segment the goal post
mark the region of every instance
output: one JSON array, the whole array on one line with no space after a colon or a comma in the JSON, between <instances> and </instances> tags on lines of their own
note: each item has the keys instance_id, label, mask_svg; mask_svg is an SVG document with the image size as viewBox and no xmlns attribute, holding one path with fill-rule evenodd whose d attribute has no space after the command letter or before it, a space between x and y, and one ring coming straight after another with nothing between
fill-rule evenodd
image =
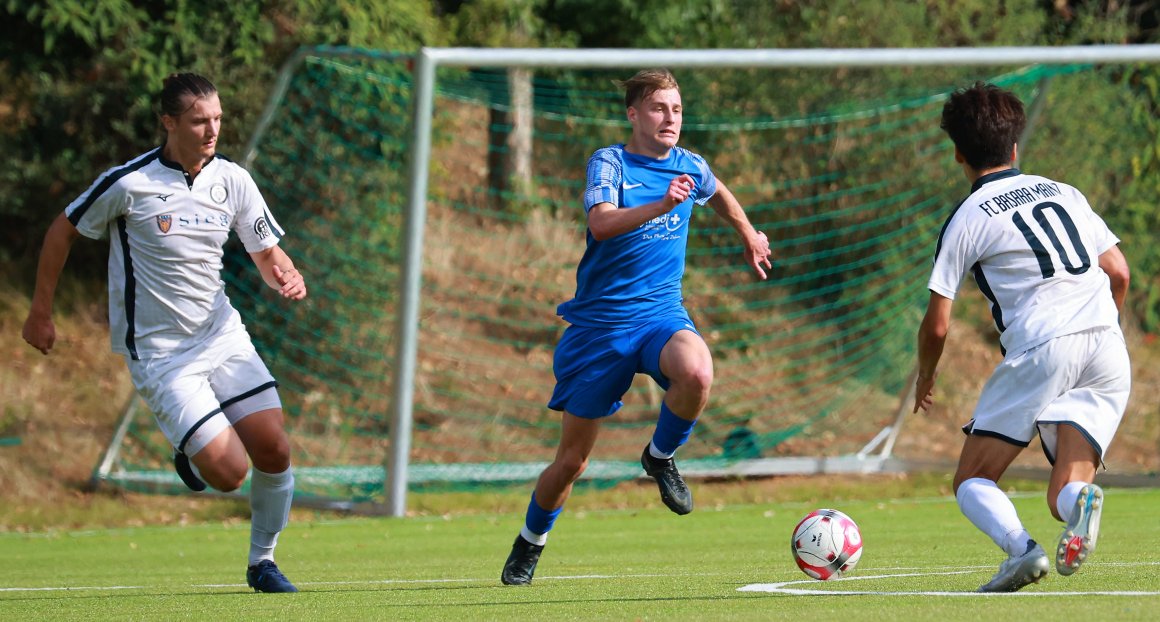
<instances>
[{"instance_id":1,"label":"goal post","mask_svg":"<svg viewBox=\"0 0 1160 622\"><path fill-rule=\"evenodd\" d=\"M414 130L407 210L407 259L402 290L416 302L420 293L423 226L427 209L431 127L437 67L443 66L525 68L562 67L591 67L620 68L662 66L673 68L721 68L728 67L763 68L863 66L867 67L900 66L1000 65L1154 62L1160 58L1160 45L1114 46L954 48L732 50L530 49L422 48L415 66ZM408 454L412 415L412 389L415 347L412 341L418 338L418 304L405 307L399 319L400 348L392 422L393 439L388 476L388 510L391 516L403 516L406 508ZM897 436L906 405L899 408L887 450ZM1032 109L1037 113L1043 104L1038 98ZM866 471L865 464L854 468Z\"/></svg>"},{"instance_id":2,"label":"goal post","mask_svg":"<svg viewBox=\"0 0 1160 622\"><path fill-rule=\"evenodd\" d=\"M774 275L759 284L745 272L735 234L711 214L694 213L684 296L714 354L717 377L709 409L681 459L689 477L884 471L903 467L893 459L908 406L914 330L920 317L935 234L963 190L936 118L949 88L979 77L1012 88L1028 103L1034 145L1053 141L1052 165L1067 166L1078 150L1052 111L1090 121L1068 98L1046 97L1104 79L1098 66L1160 60L1160 46L1084 46L1047 48L792 50L595 50L427 48L413 55L333 47L303 48L286 62L242 157L287 233L288 251L314 275L307 305L285 305L262 289L241 251L227 261L225 281L257 345L283 387L300 497L325 498L344 508L403 516L409 489L466 489L532 481L554 453L559 418L544 407L552 386L551 353L562 326L554 307L571 296L585 229L579 202L585 161L594 149L627 138L622 96L611 82L645 66L666 66L676 72L687 102L682 144L704 155L774 246ZM633 384L622 411L608 421L585 479L598 485L639 477L637 457L655 420L660 393L642 380ZM137 418L118 427L125 446L102 462L99 478L128 488L182 490L168 466L165 443L138 407ZM1041 161L1033 147L1019 155Z\"/></svg>"}]
</instances>

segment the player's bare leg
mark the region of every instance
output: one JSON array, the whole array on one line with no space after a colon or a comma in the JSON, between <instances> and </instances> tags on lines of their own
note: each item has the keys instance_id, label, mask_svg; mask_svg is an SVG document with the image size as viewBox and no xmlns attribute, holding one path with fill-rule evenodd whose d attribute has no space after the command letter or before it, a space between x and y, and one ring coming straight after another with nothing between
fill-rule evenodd
<instances>
[{"instance_id":1,"label":"player's bare leg","mask_svg":"<svg viewBox=\"0 0 1160 622\"><path fill-rule=\"evenodd\" d=\"M1103 491L1093 482L1100 456L1080 431L1071 425L1057 425L1056 457L1048 490L1047 501L1053 515L1066 524L1059 538L1055 551L1056 568L1060 575L1072 575L1094 550L1097 541L1103 502Z\"/></svg>"},{"instance_id":2,"label":"player's bare leg","mask_svg":"<svg viewBox=\"0 0 1160 622\"><path fill-rule=\"evenodd\" d=\"M547 534L571 493L574 483L584 472L598 436L601 423L599 419L586 419L564 412L562 416L561 437L554 460L540 475L530 502L524 527L516 538L501 574L501 582L507 585L529 585L546 542Z\"/></svg>"},{"instance_id":3,"label":"player's bare leg","mask_svg":"<svg viewBox=\"0 0 1160 622\"><path fill-rule=\"evenodd\" d=\"M195 454L188 458L196 468L197 474L211 487L222 492L232 492L241 487L245 480L249 467L244 445L234 429L227 427Z\"/></svg>"},{"instance_id":4,"label":"player's bare leg","mask_svg":"<svg viewBox=\"0 0 1160 622\"><path fill-rule=\"evenodd\" d=\"M708 400L713 379L713 363L708 347L698 334L687 330L680 330L673 334L662 350L660 356L660 370L671 383L664 397L656 431L651 442L642 453L641 462L645 472L657 482L662 501L674 512L681 515L690 513L693 509L692 495L676 467L672 454L686 441Z\"/></svg>"},{"instance_id":5,"label":"player's bare leg","mask_svg":"<svg viewBox=\"0 0 1160 622\"><path fill-rule=\"evenodd\" d=\"M248 415L237 422L234 428L255 468L267 473L276 473L284 471L290 467L290 452L289 439L284 426L284 417L282 409L269 409Z\"/></svg>"},{"instance_id":6,"label":"player's bare leg","mask_svg":"<svg viewBox=\"0 0 1160 622\"><path fill-rule=\"evenodd\" d=\"M1010 465L1021 452L1023 448L993 437L977 435L968 435L964 441L953 482L953 488L956 493L961 484L970 478L982 478L997 483Z\"/></svg>"},{"instance_id":7,"label":"player's bare leg","mask_svg":"<svg viewBox=\"0 0 1160 622\"><path fill-rule=\"evenodd\" d=\"M707 404L714 376L713 363L710 351L702 338L692 331L680 330L673 334L660 353L660 367L662 372L672 383L665 395L665 401L677 416L689 420L696 420Z\"/></svg>"},{"instance_id":8,"label":"player's bare leg","mask_svg":"<svg viewBox=\"0 0 1160 622\"><path fill-rule=\"evenodd\" d=\"M1024 528L1012 502L996 483L1023 448L997 438L970 434L965 441L953 482L957 502L968 520L992 539L1008 556L991 580L977 589L981 592L1014 592L1045 577L1050 566L1043 548L1033 540Z\"/></svg>"},{"instance_id":9,"label":"player's bare leg","mask_svg":"<svg viewBox=\"0 0 1160 622\"><path fill-rule=\"evenodd\" d=\"M535 490L536 497L542 507L550 509L562 507L570 495L574 483L586 469L600 430L601 419L586 419L564 412L562 416L562 428L560 440L554 460L541 474L537 482Z\"/></svg>"},{"instance_id":10,"label":"player's bare leg","mask_svg":"<svg viewBox=\"0 0 1160 622\"><path fill-rule=\"evenodd\" d=\"M294 488L294 478L290 463L289 440L284 427L284 417L281 409L275 408L253 413L237 421L234 427L253 463L250 494L251 517L251 542L247 572L247 583L258 592L296 592L297 590L280 571L274 561L274 552L279 534L288 523Z\"/></svg>"}]
</instances>

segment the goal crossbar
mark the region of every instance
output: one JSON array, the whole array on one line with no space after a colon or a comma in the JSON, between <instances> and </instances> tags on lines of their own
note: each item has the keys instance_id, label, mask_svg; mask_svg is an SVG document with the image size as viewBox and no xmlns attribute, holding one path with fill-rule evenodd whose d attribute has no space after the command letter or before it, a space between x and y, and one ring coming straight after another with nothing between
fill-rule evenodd
<instances>
[{"instance_id":1,"label":"goal crossbar","mask_svg":"<svg viewBox=\"0 0 1160 622\"><path fill-rule=\"evenodd\" d=\"M436 71L439 66L474 67L582 67L605 68L654 66L739 68L871 66L998 65L1155 62L1160 59L1160 45L1095 45L1047 47L833 49L721 49L675 50L653 49L422 48L416 57L413 80L413 137L404 228L403 264L400 276L401 305L397 319L397 348L390 429L391 443L387 464L387 510L392 517L405 514L416 367L424 226L426 218Z\"/></svg>"},{"instance_id":2,"label":"goal crossbar","mask_svg":"<svg viewBox=\"0 0 1160 622\"><path fill-rule=\"evenodd\" d=\"M873 67L892 66L1054 64L1154 62L1160 58L1160 44L1140 45L1044 46L1018 46L975 48L879 48L787 49L707 49L685 50L641 49L559 49L493 48L423 48L419 56L439 66L506 67L582 67L605 68L658 65L681 67L770 68L812 68L847 66Z\"/></svg>"}]
</instances>

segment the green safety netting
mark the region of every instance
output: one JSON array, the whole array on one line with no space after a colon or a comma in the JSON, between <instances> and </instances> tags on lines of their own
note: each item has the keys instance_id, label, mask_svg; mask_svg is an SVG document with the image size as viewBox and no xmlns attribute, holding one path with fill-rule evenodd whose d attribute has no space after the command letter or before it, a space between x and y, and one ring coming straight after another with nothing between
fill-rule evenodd
<instances>
[{"instance_id":1,"label":"green safety netting","mask_svg":"<svg viewBox=\"0 0 1160 622\"><path fill-rule=\"evenodd\" d=\"M913 337L927 298L925 286L937 231L966 190L938 122L948 90L978 77L998 81L1032 102L1049 76L1091 75L1085 67L1031 67L1000 73L995 68L677 70L687 108L682 144L703 154L741 201L755 226L770 236L774 266L767 281L756 280L742 262L737 235L707 207L694 212L685 282L686 302L715 356L715 380L711 401L681 459L690 469L782 457L847 456L857 452L894 422L914 359ZM437 75L409 480L412 488L531 482L555 453L559 416L544 407L552 388L552 351L563 326L554 309L573 293L575 267L585 247L581 197L586 159L596 148L626 139L629 131L615 80L632 70L547 70L531 72L444 68ZM354 503L383 501L388 450L411 127L411 74L407 55L331 50L303 55L258 140L250 169L286 234L283 246L307 275L311 296L306 304L288 304L266 289L241 247L231 247L226 278L231 297L282 388L300 496ZM619 413L605 421L587 479L608 484L641 475L637 459L651 432L662 393L639 376ZM181 491L169 467L170 449L146 411L136 408L104 479L132 489Z\"/></svg>"}]
</instances>

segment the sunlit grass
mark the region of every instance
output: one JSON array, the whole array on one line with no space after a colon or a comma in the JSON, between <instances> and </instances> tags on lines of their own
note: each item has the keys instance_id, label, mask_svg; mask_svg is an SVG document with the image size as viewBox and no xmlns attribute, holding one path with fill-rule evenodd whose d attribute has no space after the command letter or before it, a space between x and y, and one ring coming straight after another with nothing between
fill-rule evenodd
<instances>
[{"instance_id":1,"label":"sunlit grass","mask_svg":"<svg viewBox=\"0 0 1160 622\"><path fill-rule=\"evenodd\" d=\"M1160 492L1109 488L1099 547L1087 564L1074 577L1051 576L1015 595L977 596L972 591L992 575L1003 555L962 517L952 497L939 495L937 482L917 482L907 498L879 495L872 482L863 481L853 493L834 488L834 498L814 498L792 484L781 501L724 501L740 493L728 486L701 485L694 490L709 503L680 518L665 510L648 490L633 508L605 504L609 491L581 491L552 534L531 588L500 586L498 573L523 516L520 511L418 517L407 519L300 516L281 537L278 563L303 592L296 595L256 595L245 587L243 577L248 528L244 522L0 536L0 557L6 561L0 585L0 617L7 619L205 618L236 619L614 619L749 620L815 617L867 620L930 619L975 620L984 606L989 615L1042 617L1052 615L1097 619L1148 619L1160 599L1160 575L1151 556L1160 534L1149 526L1160 507ZM864 536L866 553L849 579L825 583L808 580L792 563L788 536L797 520L815 506L837 506L858 521ZM1013 497L1032 535L1050 543L1060 528L1047 514L1039 487L1030 483ZM738 592L749 584L780 584L780 592ZM805 596L788 591L810 589Z\"/></svg>"}]
</instances>

